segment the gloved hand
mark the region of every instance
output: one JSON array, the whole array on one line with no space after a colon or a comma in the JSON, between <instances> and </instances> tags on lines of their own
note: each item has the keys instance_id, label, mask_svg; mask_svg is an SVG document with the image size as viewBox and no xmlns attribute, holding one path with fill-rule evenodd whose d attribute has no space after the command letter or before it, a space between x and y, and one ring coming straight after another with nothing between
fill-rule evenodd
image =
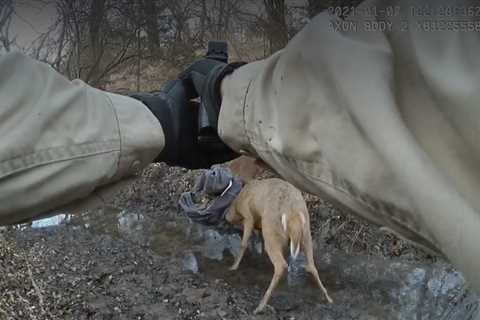
<instances>
[{"instance_id":1,"label":"gloved hand","mask_svg":"<svg viewBox=\"0 0 480 320\"><path fill-rule=\"evenodd\" d=\"M160 122L165 136L165 145L161 153L155 160L155 162L164 162L172 166L179 166L191 169L204 168L208 168L213 164L225 162L234 158L238 155L222 143L220 146L216 143L205 144L198 141L198 102L188 101L196 93L189 90L190 86L185 86L185 82L181 80L174 80L168 82L160 91L153 93L140 93L130 94L130 96L139 100L145 104Z\"/></svg>"},{"instance_id":2,"label":"gloved hand","mask_svg":"<svg viewBox=\"0 0 480 320\"><path fill-rule=\"evenodd\" d=\"M200 97L202 105L206 111L211 124L216 131L218 127L218 117L221 105L221 83L224 77L230 74L236 69L247 63L243 62L227 63L213 59L205 58L195 62L180 74L179 78L183 80L192 87L193 94L190 98Z\"/></svg>"}]
</instances>

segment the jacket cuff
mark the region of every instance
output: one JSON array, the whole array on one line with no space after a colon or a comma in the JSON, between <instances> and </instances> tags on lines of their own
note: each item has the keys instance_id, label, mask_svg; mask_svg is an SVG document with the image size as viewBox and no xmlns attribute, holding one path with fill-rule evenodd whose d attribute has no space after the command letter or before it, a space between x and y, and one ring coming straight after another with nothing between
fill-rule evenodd
<instances>
[{"instance_id":1,"label":"jacket cuff","mask_svg":"<svg viewBox=\"0 0 480 320\"><path fill-rule=\"evenodd\" d=\"M110 93L106 93L112 104L118 125L118 130L120 141L120 154L118 162L118 168L113 180L117 180L123 177L138 173L155 159L164 147L165 143L165 137L161 126L158 120L144 104L137 100L126 96Z\"/></svg>"},{"instance_id":2,"label":"jacket cuff","mask_svg":"<svg viewBox=\"0 0 480 320\"><path fill-rule=\"evenodd\" d=\"M262 68L263 62L259 61L248 64L237 69L231 74L226 76L223 80L221 85L222 101L219 117L218 128L218 133L221 139L232 149L238 153L258 157L250 141L250 135L246 126L248 114L247 97L252 83Z\"/></svg>"}]
</instances>

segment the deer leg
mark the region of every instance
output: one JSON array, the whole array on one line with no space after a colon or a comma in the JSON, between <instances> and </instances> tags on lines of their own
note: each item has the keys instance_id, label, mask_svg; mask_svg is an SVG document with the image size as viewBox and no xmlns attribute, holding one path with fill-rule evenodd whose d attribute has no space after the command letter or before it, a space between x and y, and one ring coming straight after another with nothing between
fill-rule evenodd
<instances>
[{"instance_id":1,"label":"deer leg","mask_svg":"<svg viewBox=\"0 0 480 320\"><path fill-rule=\"evenodd\" d=\"M329 296L327 291L320 279L317 268L316 268L313 256L313 251L312 244L311 235L309 230L305 230L308 232L305 232L303 239L303 248L307 259L307 263L306 270L308 272L314 277L315 281L321 290L322 290L326 297L329 303L333 303L333 301L330 296Z\"/></svg>"},{"instance_id":2,"label":"deer leg","mask_svg":"<svg viewBox=\"0 0 480 320\"><path fill-rule=\"evenodd\" d=\"M234 263L230 268L229 270L233 271L238 269L240 263L248 246L248 242L252 234L254 226L254 222L253 217L249 216L250 217L245 218L243 222L243 234L241 242L240 250L239 254L236 258Z\"/></svg>"},{"instance_id":3,"label":"deer leg","mask_svg":"<svg viewBox=\"0 0 480 320\"><path fill-rule=\"evenodd\" d=\"M271 296L273 291L277 286L283 275L287 267L287 264L283 256L282 252L282 248L277 244L273 247L268 243L268 239L265 239L266 244L265 249L270 258L271 261L274 267L274 272L273 277L268 288L263 297L257 308L255 309L254 314L260 313L264 309L268 302Z\"/></svg>"}]
</instances>

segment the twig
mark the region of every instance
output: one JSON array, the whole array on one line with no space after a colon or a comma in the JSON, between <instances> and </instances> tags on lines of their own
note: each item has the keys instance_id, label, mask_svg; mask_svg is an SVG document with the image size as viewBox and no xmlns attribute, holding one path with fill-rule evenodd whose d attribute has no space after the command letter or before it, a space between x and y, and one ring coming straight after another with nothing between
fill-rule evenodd
<instances>
[{"instance_id":1,"label":"twig","mask_svg":"<svg viewBox=\"0 0 480 320\"><path fill-rule=\"evenodd\" d=\"M249 313L245 310L244 309L237 306L236 305L236 309L246 316L249 316Z\"/></svg>"},{"instance_id":2,"label":"twig","mask_svg":"<svg viewBox=\"0 0 480 320\"><path fill-rule=\"evenodd\" d=\"M19 300L20 300L24 303L25 307L29 308L28 307L30 304L30 302L25 298L21 295L19 294L21 293L16 292L16 294Z\"/></svg>"},{"instance_id":3,"label":"twig","mask_svg":"<svg viewBox=\"0 0 480 320\"><path fill-rule=\"evenodd\" d=\"M356 233L351 245L350 252L354 251L353 250L353 248L357 240L359 235L361 232L363 228L363 225L360 225L360 227Z\"/></svg>"},{"instance_id":4,"label":"twig","mask_svg":"<svg viewBox=\"0 0 480 320\"><path fill-rule=\"evenodd\" d=\"M347 222L348 221L344 221L335 231L335 233L337 233L344 228Z\"/></svg>"},{"instance_id":5,"label":"twig","mask_svg":"<svg viewBox=\"0 0 480 320\"><path fill-rule=\"evenodd\" d=\"M326 222L321 225L319 229L322 229L326 226L330 224L331 218L329 218L331 217L327 218Z\"/></svg>"},{"instance_id":6,"label":"twig","mask_svg":"<svg viewBox=\"0 0 480 320\"><path fill-rule=\"evenodd\" d=\"M33 276L29 263L26 263L27 267L28 274L31 281L32 285L34 288L37 296L39 300L39 304L42 312L44 314L46 314L45 310L43 307L44 303L43 296L41 293L41 292L34 279L33 280Z\"/></svg>"}]
</instances>

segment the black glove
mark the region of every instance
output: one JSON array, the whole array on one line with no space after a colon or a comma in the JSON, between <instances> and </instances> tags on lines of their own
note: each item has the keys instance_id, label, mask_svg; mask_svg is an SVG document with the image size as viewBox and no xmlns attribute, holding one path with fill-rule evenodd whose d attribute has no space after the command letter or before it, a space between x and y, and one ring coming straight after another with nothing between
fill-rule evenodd
<instances>
[{"instance_id":1,"label":"black glove","mask_svg":"<svg viewBox=\"0 0 480 320\"><path fill-rule=\"evenodd\" d=\"M221 83L225 76L230 74L239 67L245 64L245 62L237 62L228 64L217 60L205 58L195 62L183 72L180 74L179 78L183 80L188 84L193 87L190 91L193 92L192 98L200 97L202 106L207 113L211 125L216 132L218 125L218 117L221 105Z\"/></svg>"},{"instance_id":2,"label":"black glove","mask_svg":"<svg viewBox=\"0 0 480 320\"><path fill-rule=\"evenodd\" d=\"M238 156L223 143L199 143L198 138L198 103L188 100L197 93L189 91L190 86L186 86L183 80L174 80L168 82L160 91L152 93L142 93L130 94L130 96L139 100L145 104L160 122L165 136L165 145L161 153L155 160L155 162L164 162L172 166L179 166L191 169L204 168L208 168L213 164L225 162Z\"/></svg>"}]
</instances>

